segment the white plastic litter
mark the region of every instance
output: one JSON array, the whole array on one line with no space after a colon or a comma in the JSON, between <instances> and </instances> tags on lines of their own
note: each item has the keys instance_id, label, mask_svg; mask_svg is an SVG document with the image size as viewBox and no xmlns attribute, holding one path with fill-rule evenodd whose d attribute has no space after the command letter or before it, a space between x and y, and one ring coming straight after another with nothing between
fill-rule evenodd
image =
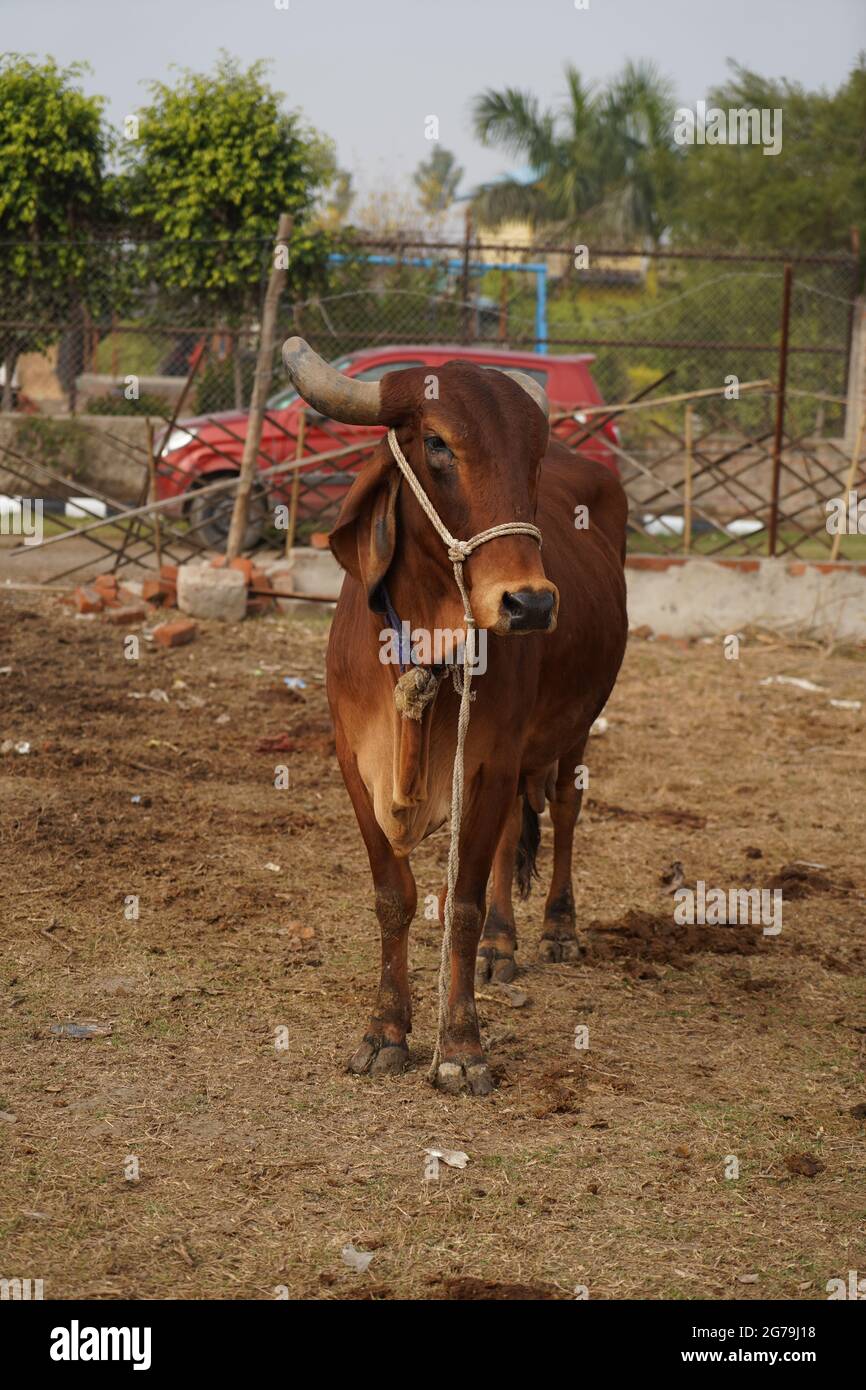
<instances>
[{"instance_id":1,"label":"white plastic litter","mask_svg":"<svg viewBox=\"0 0 866 1390\"><path fill-rule=\"evenodd\" d=\"M358 1251L351 1242L342 1248L341 1255L344 1262L351 1268L359 1273L365 1272L373 1259L373 1253Z\"/></svg>"},{"instance_id":2,"label":"white plastic litter","mask_svg":"<svg viewBox=\"0 0 866 1390\"><path fill-rule=\"evenodd\" d=\"M773 684L789 685L810 692L822 692L825 688L806 679L781 675L774 675L762 679L757 683L762 686L767 686Z\"/></svg>"},{"instance_id":3,"label":"white plastic litter","mask_svg":"<svg viewBox=\"0 0 866 1390\"><path fill-rule=\"evenodd\" d=\"M464 1152L438 1148L426 1148L422 1151L431 1157L439 1159L448 1166L460 1169L464 1169L469 1161L469 1156Z\"/></svg>"}]
</instances>

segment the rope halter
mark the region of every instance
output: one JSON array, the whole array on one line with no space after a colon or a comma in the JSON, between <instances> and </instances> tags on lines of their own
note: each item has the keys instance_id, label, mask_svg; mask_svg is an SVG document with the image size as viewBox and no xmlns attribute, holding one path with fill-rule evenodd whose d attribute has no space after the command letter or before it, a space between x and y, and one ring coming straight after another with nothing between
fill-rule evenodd
<instances>
[{"instance_id":1,"label":"rope halter","mask_svg":"<svg viewBox=\"0 0 866 1390\"><path fill-rule=\"evenodd\" d=\"M447 891L444 909L444 926L438 988L439 997L438 1034L428 1078L435 1083L448 1019L448 987L455 889L459 868L459 839L463 808L465 739L470 717L472 671L475 659L475 623L463 572L464 563L483 543L502 536L519 534L531 536L541 548L543 534L531 523L511 522L493 526L465 540L456 539L444 524L400 448L394 429L389 429L387 439L394 459L422 509L446 547L463 604L466 636L455 756L452 775L451 828L447 873Z\"/></svg>"},{"instance_id":2,"label":"rope halter","mask_svg":"<svg viewBox=\"0 0 866 1390\"><path fill-rule=\"evenodd\" d=\"M505 535L524 534L533 537L540 548L542 544L542 535L539 529L531 523L515 522L503 523L478 533L468 540L459 540L452 535L437 512L401 449L394 430L389 429L387 439L394 459L422 509L446 547L448 558L454 566L455 577L464 606L464 617L468 629L475 629L475 623L463 577L463 564L482 543Z\"/></svg>"}]
</instances>

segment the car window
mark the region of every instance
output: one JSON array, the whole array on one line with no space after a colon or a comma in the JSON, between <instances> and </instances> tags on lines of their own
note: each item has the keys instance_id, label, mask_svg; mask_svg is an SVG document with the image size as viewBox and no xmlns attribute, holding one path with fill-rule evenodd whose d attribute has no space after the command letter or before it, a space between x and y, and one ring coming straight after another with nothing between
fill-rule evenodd
<instances>
[{"instance_id":1,"label":"car window","mask_svg":"<svg viewBox=\"0 0 866 1390\"><path fill-rule=\"evenodd\" d=\"M267 400L267 408L277 410L283 409L290 405L298 397L298 393L292 388L288 388L275 394Z\"/></svg>"},{"instance_id":2,"label":"car window","mask_svg":"<svg viewBox=\"0 0 866 1390\"><path fill-rule=\"evenodd\" d=\"M368 382L380 380L384 375L390 372L425 366L422 360L407 360L382 363L367 368L356 374L353 379Z\"/></svg>"},{"instance_id":3,"label":"car window","mask_svg":"<svg viewBox=\"0 0 866 1390\"><path fill-rule=\"evenodd\" d=\"M536 381L542 388L546 389L548 380L548 371L542 370L521 365L513 368ZM496 362L484 363L484 365L499 370L510 370Z\"/></svg>"}]
</instances>

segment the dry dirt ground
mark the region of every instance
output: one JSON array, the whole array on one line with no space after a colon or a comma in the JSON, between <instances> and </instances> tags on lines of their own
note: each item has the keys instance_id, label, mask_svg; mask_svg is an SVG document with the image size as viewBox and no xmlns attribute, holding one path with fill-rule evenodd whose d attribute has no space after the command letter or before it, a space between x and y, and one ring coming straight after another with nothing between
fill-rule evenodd
<instances>
[{"instance_id":1,"label":"dry dirt ground","mask_svg":"<svg viewBox=\"0 0 866 1390\"><path fill-rule=\"evenodd\" d=\"M866 712L830 707L828 700L866 698L866 653L747 635L738 661L724 659L721 645L632 640L604 736L591 741L589 798L578 834L576 897L587 953L579 963L543 966L534 960L543 900L538 889L519 911L522 1009L486 991L479 1006L499 1087L489 1099L447 1098L428 1087L439 929L419 913L412 937L415 1025L412 1069L399 1079L358 1079L342 1070L363 1028L377 973L378 942L365 857L333 755L322 681L326 623L263 617L229 630L205 624L195 645L125 660L118 629L76 617L54 598L24 594L0 597L0 735L33 747L0 757L0 911L3 927L0 1075L0 1275L44 1279L46 1298L272 1298L281 1286L299 1298L572 1298L581 1286L594 1298L824 1299L826 1280L865 1268L866 1010L864 983ZM677 860L688 884L784 886L783 933L771 938L752 927L676 928L662 874ZM421 898L441 884L448 840L443 830L415 858ZM469 1163L425 1180L425 1148L465 1150ZM83 1041L52 1031L64 1023L94 1022L107 1031ZM350 1243L373 1256L366 1273L350 1268L340 1252ZM759 680L779 673L811 678L818 693ZM286 753L256 751L261 738L288 733ZM281 678L300 674L308 688L292 700ZM549 874L551 829L545 821L540 872ZM289 766L290 789L274 788L276 764ZM577 1026L589 1027L589 1048L575 1049Z\"/></svg>"}]
</instances>

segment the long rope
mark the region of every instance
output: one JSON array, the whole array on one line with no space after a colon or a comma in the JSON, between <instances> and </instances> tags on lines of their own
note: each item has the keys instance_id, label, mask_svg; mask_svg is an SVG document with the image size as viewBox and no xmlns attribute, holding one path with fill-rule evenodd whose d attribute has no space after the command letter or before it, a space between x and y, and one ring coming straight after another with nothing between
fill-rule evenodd
<instances>
[{"instance_id":1,"label":"long rope","mask_svg":"<svg viewBox=\"0 0 866 1390\"><path fill-rule=\"evenodd\" d=\"M463 603L466 631L456 746L452 777L450 842L447 869L447 890L443 916L444 924L438 986L438 1027L429 1080L435 1082L448 1020L448 1001L452 930L456 886L459 869L459 840L463 809L464 781L464 748L470 717L472 671L475 659L475 634L477 629L463 572L464 562L482 543L504 535L522 534L531 536L541 548L542 538L540 530L531 523L509 522L489 528L464 541L455 538L442 521L400 448L395 432L391 428L387 437L394 459L425 514L444 543L453 566L455 580Z\"/></svg>"}]
</instances>

